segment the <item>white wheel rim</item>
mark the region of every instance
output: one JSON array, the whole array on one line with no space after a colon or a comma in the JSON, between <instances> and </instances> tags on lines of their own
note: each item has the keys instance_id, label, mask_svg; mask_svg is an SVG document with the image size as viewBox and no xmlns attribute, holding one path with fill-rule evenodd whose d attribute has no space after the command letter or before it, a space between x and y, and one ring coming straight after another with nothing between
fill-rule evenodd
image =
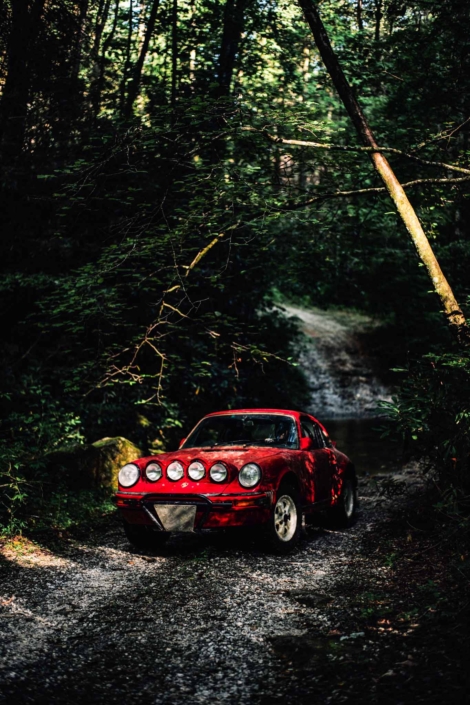
<instances>
[{"instance_id":1,"label":"white wheel rim","mask_svg":"<svg viewBox=\"0 0 470 705\"><path fill-rule=\"evenodd\" d=\"M346 480L344 484L343 493L343 504L346 515L349 519L353 515L354 511L355 498L354 497L354 489L350 481Z\"/></svg>"},{"instance_id":2,"label":"white wheel rim","mask_svg":"<svg viewBox=\"0 0 470 705\"><path fill-rule=\"evenodd\" d=\"M296 506L292 498L288 495L282 495L277 501L274 510L274 526L276 534L281 540L285 542L290 541L296 532L298 519Z\"/></svg>"}]
</instances>

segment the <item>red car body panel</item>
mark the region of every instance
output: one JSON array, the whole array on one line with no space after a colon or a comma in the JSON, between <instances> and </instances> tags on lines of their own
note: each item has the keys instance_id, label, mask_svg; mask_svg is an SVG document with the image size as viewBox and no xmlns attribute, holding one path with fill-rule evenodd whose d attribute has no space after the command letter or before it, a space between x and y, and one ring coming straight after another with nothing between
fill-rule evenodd
<instances>
[{"instance_id":1,"label":"red car body panel","mask_svg":"<svg viewBox=\"0 0 470 705\"><path fill-rule=\"evenodd\" d=\"M140 469L140 479L130 488L120 487L116 495L116 503L124 518L129 524L160 524L157 512L159 505L196 505L194 530L257 525L267 522L279 488L286 476L298 489L303 511L307 513L333 506L337 501L341 491L342 478L348 468L354 472L352 463L347 456L335 449L329 441L326 429L310 414L290 410L268 409L241 409L213 413L205 417L240 414L277 414L292 417L295 421L299 438L304 438L300 418L309 418L321 431L325 439L325 447L313 449L297 449L257 446L239 447L223 446L211 448L181 448L176 451L138 459L132 463ZM263 472L258 486L247 490L238 482L238 472L249 461L258 464ZM209 468L220 460L228 469L227 480L221 483L214 482L209 475ZM188 466L195 460L201 461L207 470L203 479L194 482L187 474ZM172 481L166 475L167 466L176 459L185 467L182 480ZM157 462L162 468L163 476L154 483L145 477L145 469L150 462Z\"/></svg>"}]
</instances>

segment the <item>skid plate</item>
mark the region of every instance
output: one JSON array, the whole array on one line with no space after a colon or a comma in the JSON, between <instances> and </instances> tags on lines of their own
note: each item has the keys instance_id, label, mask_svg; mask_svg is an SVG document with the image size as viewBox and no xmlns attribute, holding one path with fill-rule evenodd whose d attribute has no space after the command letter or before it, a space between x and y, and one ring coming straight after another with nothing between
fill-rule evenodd
<instances>
[{"instance_id":1,"label":"skid plate","mask_svg":"<svg viewBox=\"0 0 470 705\"><path fill-rule=\"evenodd\" d=\"M193 532L197 507L194 505L169 505L155 504L154 508L161 523L166 531Z\"/></svg>"}]
</instances>

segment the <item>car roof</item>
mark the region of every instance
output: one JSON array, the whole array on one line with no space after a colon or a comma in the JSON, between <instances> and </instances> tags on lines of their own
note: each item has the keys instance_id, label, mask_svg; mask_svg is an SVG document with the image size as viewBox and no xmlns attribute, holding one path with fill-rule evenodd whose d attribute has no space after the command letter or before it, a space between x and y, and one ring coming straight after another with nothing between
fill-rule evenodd
<instances>
[{"instance_id":1,"label":"car roof","mask_svg":"<svg viewBox=\"0 0 470 705\"><path fill-rule=\"evenodd\" d=\"M205 417L209 417L221 415L227 415L243 413L268 413L288 415L294 416L298 421L301 416L307 416L315 420L323 431L328 435L327 431L321 423L311 414L307 412L296 410L289 410L273 408L245 408L243 409L233 409L209 413Z\"/></svg>"}]
</instances>

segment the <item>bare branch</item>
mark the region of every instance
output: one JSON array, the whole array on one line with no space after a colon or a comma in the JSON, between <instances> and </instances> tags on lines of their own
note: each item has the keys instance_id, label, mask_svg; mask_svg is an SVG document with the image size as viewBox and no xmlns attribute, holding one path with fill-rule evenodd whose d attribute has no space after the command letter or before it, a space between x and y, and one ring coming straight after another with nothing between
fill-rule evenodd
<instances>
[{"instance_id":1,"label":"bare branch","mask_svg":"<svg viewBox=\"0 0 470 705\"><path fill-rule=\"evenodd\" d=\"M194 268L207 253L225 234L224 232L217 234L209 244L198 253L189 266L182 266L187 269L185 277L187 277L192 269Z\"/></svg>"}]
</instances>

